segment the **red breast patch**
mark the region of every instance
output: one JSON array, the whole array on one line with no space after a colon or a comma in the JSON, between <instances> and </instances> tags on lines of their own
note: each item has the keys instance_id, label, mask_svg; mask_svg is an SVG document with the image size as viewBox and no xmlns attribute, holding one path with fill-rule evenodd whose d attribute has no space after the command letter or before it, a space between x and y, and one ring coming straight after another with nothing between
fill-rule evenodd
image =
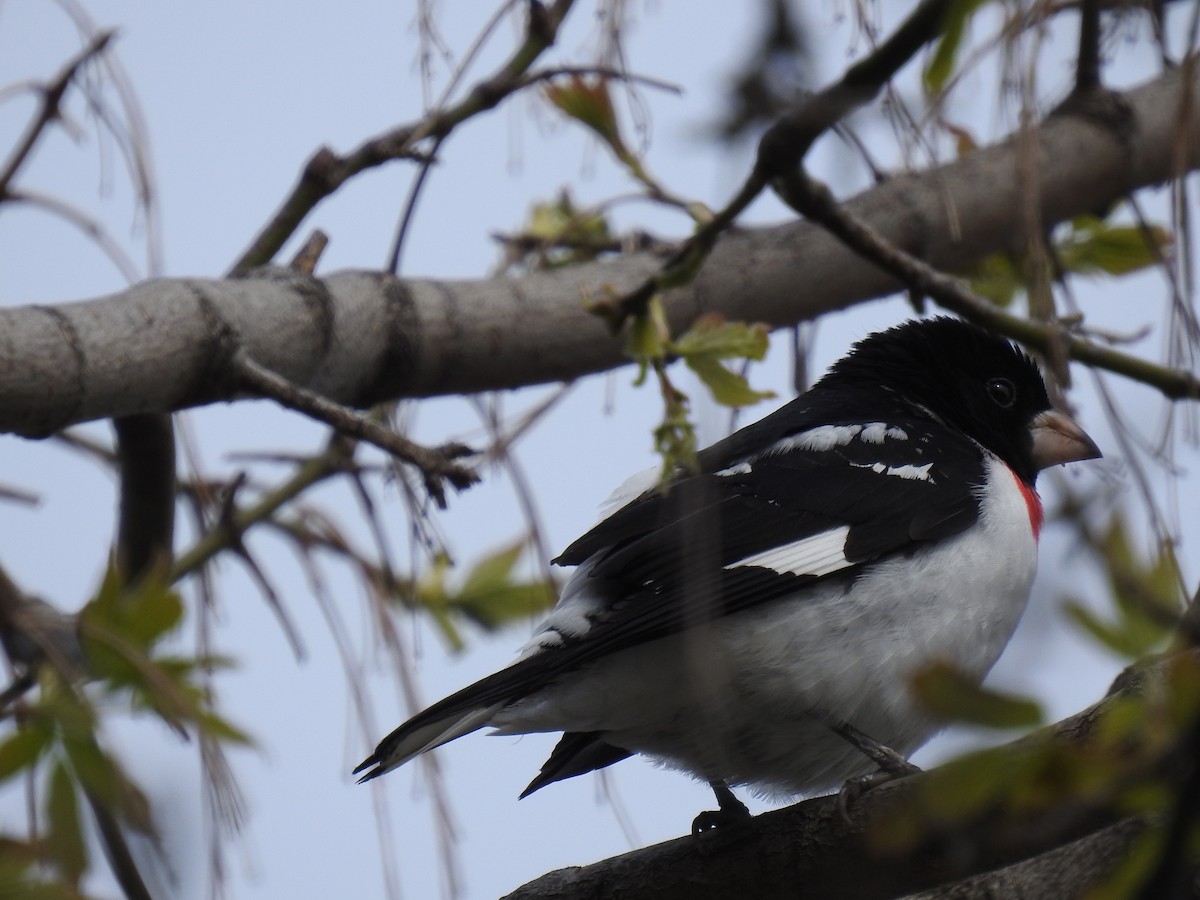
<instances>
[{"instance_id":1,"label":"red breast patch","mask_svg":"<svg viewBox=\"0 0 1200 900\"><path fill-rule=\"evenodd\" d=\"M1036 541L1039 537L1044 518L1043 508L1040 498L1035 489L1023 481L1020 477L1013 473L1014 478L1026 503L1032 532Z\"/></svg>"}]
</instances>

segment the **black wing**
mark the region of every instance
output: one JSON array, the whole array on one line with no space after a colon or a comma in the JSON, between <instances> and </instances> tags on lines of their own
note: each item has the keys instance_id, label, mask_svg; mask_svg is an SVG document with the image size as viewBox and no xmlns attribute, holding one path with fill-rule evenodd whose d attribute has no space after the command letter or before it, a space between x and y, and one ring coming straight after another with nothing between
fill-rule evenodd
<instances>
[{"instance_id":1,"label":"black wing","mask_svg":"<svg viewBox=\"0 0 1200 900\"><path fill-rule=\"evenodd\" d=\"M750 444L726 440L700 458L709 470L637 497L569 546L556 561L565 565L588 565L570 587L589 596L589 627L581 633L564 629L558 641L428 708L388 736L361 767L378 766L366 777L374 777L429 745L423 738L447 739L485 724L473 717L477 711L499 708L540 690L568 673L613 652L671 635L694 625L780 599L803 603L801 588L825 578L851 578L871 561L913 550L961 532L977 520L984 467L982 452L971 440L931 420L915 420L910 416L889 422L894 429L886 438L879 427L867 441L854 424L825 426L858 430L853 437L827 447L786 434L774 441L762 430ZM772 550L799 544L835 532L839 560L811 570L753 562ZM620 749L594 746L582 736L558 754L561 758L529 788L584 771L579 766L619 758ZM738 458L746 446L757 446L759 453ZM564 596L561 606L572 604L573 596ZM553 613L546 626L555 629Z\"/></svg>"}]
</instances>

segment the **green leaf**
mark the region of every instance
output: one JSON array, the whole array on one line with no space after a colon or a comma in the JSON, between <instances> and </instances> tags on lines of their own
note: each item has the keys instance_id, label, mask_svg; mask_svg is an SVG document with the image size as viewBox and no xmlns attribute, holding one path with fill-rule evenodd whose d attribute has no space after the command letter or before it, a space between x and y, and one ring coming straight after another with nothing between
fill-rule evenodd
<instances>
[{"instance_id":1,"label":"green leaf","mask_svg":"<svg viewBox=\"0 0 1200 900\"><path fill-rule=\"evenodd\" d=\"M1174 633L1182 608L1176 562L1167 548L1148 561L1143 560L1133 548L1123 516L1117 513L1094 548L1107 576L1114 605L1115 618L1106 621L1075 600L1068 599L1063 605L1067 615L1109 649L1122 657L1136 659L1160 647Z\"/></svg>"},{"instance_id":2,"label":"green leaf","mask_svg":"<svg viewBox=\"0 0 1200 900\"><path fill-rule=\"evenodd\" d=\"M739 359L762 360L769 346L768 330L765 325L740 322L728 323L720 315L711 314L699 318L690 329L669 345L671 351L682 358L687 366L703 381L717 402L730 407L743 407L774 396L774 392L753 390L743 376L729 369L720 362L725 359Z\"/></svg>"},{"instance_id":3,"label":"green leaf","mask_svg":"<svg viewBox=\"0 0 1200 900\"><path fill-rule=\"evenodd\" d=\"M608 220L601 213L581 210L575 206L568 191L563 190L555 201L535 204L520 236L528 247L524 255L535 265L545 268L556 268L592 260L611 249L612 241ZM508 241L510 249L519 245Z\"/></svg>"},{"instance_id":4,"label":"green leaf","mask_svg":"<svg viewBox=\"0 0 1200 900\"><path fill-rule=\"evenodd\" d=\"M663 359L669 342L669 329L660 296L655 295L647 304L646 312L631 319L627 328L626 351L635 361Z\"/></svg>"},{"instance_id":5,"label":"green leaf","mask_svg":"<svg viewBox=\"0 0 1200 900\"><path fill-rule=\"evenodd\" d=\"M238 728L223 717L211 712L205 712L200 715L197 721L199 729L205 735L218 741L254 748L258 746L252 736Z\"/></svg>"},{"instance_id":6,"label":"green leaf","mask_svg":"<svg viewBox=\"0 0 1200 900\"><path fill-rule=\"evenodd\" d=\"M467 576L462 589L462 595L483 594L508 586L511 582L513 570L523 551L525 545L522 539L482 559L475 565Z\"/></svg>"},{"instance_id":7,"label":"green leaf","mask_svg":"<svg viewBox=\"0 0 1200 900\"><path fill-rule=\"evenodd\" d=\"M128 778L118 763L100 748L94 738L63 740L63 748L80 785L88 794L93 802L101 804L128 826L145 835L155 835L150 804L143 792Z\"/></svg>"},{"instance_id":8,"label":"green leaf","mask_svg":"<svg viewBox=\"0 0 1200 900\"><path fill-rule=\"evenodd\" d=\"M984 4L987 0L955 0L948 9L940 36L922 74L923 82L927 94L940 93L953 71L968 23L973 16Z\"/></svg>"},{"instance_id":9,"label":"green leaf","mask_svg":"<svg viewBox=\"0 0 1200 900\"><path fill-rule=\"evenodd\" d=\"M523 540L502 548L477 562L462 580L461 587L456 589L450 583L451 563L444 556L437 559L417 586L416 601L431 613L454 651L464 649L465 643L454 622L454 617L464 617L489 630L494 630L516 621L522 621L553 606L557 593L550 583L538 580L525 581L514 578L514 570L526 545Z\"/></svg>"},{"instance_id":10,"label":"green leaf","mask_svg":"<svg viewBox=\"0 0 1200 900\"><path fill-rule=\"evenodd\" d=\"M555 592L552 586L545 582L515 583L484 594L462 596L456 605L477 624L489 631L493 631L514 622L527 621L533 616L548 609L554 604Z\"/></svg>"},{"instance_id":11,"label":"green leaf","mask_svg":"<svg viewBox=\"0 0 1200 900\"><path fill-rule=\"evenodd\" d=\"M184 606L180 597L162 578L153 575L143 578L132 588L123 585L114 567L110 567L95 598L84 607L80 614L81 623L85 625L89 621L99 622L118 632L126 639L144 648L148 648L180 623L183 616Z\"/></svg>"},{"instance_id":12,"label":"green leaf","mask_svg":"<svg viewBox=\"0 0 1200 900\"><path fill-rule=\"evenodd\" d=\"M5 841L0 851L0 896L7 900L83 900L84 895L67 884L58 881L38 880L37 876L28 871L34 860L25 858L28 854L28 844L20 844L20 850L13 852L16 845L14 841Z\"/></svg>"},{"instance_id":13,"label":"green leaf","mask_svg":"<svg viewBox=\"0 0 1200 900\"><path fill-rule=\"evenodd\" d=\"M1017 294L1025 290L1027 280L1007 253L994 253L980 260L965 273L972 291L989 300L998 307L1005 308L1011 305Z\"/></svg>"},{"instance_id":14,"label":"green leaf","mask_svg":"<svg viewBox=\"0 0 1200 900\"><path fill-rule=\"evenodd\" d=\"M1034 727L1042 722L1041 708L1034 700L984 688L947 663L935 663L921 669L912 677L912 687L917 698L924 708L942 720L964 722L996 728L1021 728Z\"/></svg>"},{"instance_id":15,"label":"green leaf","mask_svg":"<svg viewBox=\"0 0 1200 900\"><path fill-rule=\"evenodd\" d=\"M544 581L522 582L514 579L513 571L524 549L524 541L519 541L481 560L468 575L461 591L452 601L455 606L487 630L493 630L515 621L524 620L552 606L556 596L553 586Z\"/></svg>"},{"instance_id":16,"label":"green leaf","mask_svg":"<svg viewBox=\"0 0 1200 900\"><path fill-rule=\"evenodd\" d=\"M546 87L545 94L548 100L565 114L583 124L609 145L617 156L625 162L631 157L623 142L608 87L608 81L604 78L589 79L575 73L568 79L566 84L552 83Z\"/></svg>"},{"instance_id":17,"label":"green leaf","mask_svg":"<svg viewBox=\"0 0 1200 900\"><path fill-rule=\"evenodd\" d=\"M68 771L64 762L60 760L52 769L47 800L47 818L49 827L46 837L47 847L59 870L70 884L77 886L87 867L87 852L80 822L76 786Z\"/></svg>"},{"instance_id":18,"label":"green leaf","mask_svg":"<svg viewBox=\"0 0 1200 900\"><path fill-rule=\"evenodd\" d=\"M15 730L0 746L0 783L33 766L45 751L50 742L50 733L42 726L40 721L36 720Z\"/></svg>"},{"instance_id":19,"label":"green leaf","mask_svg":"<svg viewBox=\"0 0 1200 900\"><path fill-rule=\"evenodd\" d=\"M713 354L692 354L685 357L685 363L704 383L716 401L723 405L736 408L750 405L775 396L774 392L753 390L743 376L728 369Z\"/></svg>"},{"instance_id":20,"label":"green leaf","mask_svg":"<svg viewBox=\"0 0 1200 900\"><path fill-rule=\"evenodd\" d=\"M704 355L722 359L744 358L760 361L764 358L769 347L768 326L758 323L728 322L718 314L706 314L695 321L688 330L672 343L671 348L675 353L685 358L692 355Z\"/></svg>"},{"instance_id":21,"label":"green leaf","mask_svg":"<svg viewBox=\"0 0 1200 900\"><path fill-rule=\"evenodd\" d=\"M1151 624L1140 618L1134 623L1116 622L1111 624L1095 614L1076 598L1066 598L1062 604L1063 610L1071 620L1113 653L1123 658L1134 659L1141 657L1162 639L1162 630L1157 627L1146 627Z\"/></svg>"},{"instance_id":22,"label":"green leaf","mask_svg":"<svg viewBox=\"0 0 1200 900\"><path fill-rule=\"evenodd\" d=\"M1096 217L1080 217L1072 222L1072 229L1068 236L1057 243L1056 249L1063 266L1068 271L1084 274L1124 275L1156 265L1173 242L1173 237L1168 230L1158 225L1140 226L1116 226Z\"/></svg>"}]
</instances>

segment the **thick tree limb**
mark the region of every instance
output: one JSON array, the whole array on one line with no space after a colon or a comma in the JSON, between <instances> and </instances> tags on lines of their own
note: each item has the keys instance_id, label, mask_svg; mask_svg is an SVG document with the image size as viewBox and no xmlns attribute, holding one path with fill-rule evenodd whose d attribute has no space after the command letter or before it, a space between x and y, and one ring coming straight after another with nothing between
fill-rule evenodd
<instances>
[{"instance_id":1,"label":"thick tree limb","mask_svg":"<svg viewBox=\"0 0 1200 900\"><path fill-rule=\"evenodd\" d=\"M0 310L0 430L40 437L73 423L116 415L173 410L239 397L228 363L234 347L289 380L348 405L366 405L383 400L505 388L577 377L623 364L623 345L583 304L630 290L659 268L660 258L644 252L611 260L519 277L463 281L401 280L377 273L343 272L319 279L278 271L227 281L157 280L94 301ZM1101 211L1133 190L1160 183L1200 164L1200 123L1183 115L1185 87L1200 88L1200 73L1184 66L1124 95L1129 112L1125 125L1108 124L1096 116L1054 115L1037 130L1040 218L1046 227L1085 212ZM694 283L671 291L664 298L673 329L680 329L707 311L779 327L898 290L897 280L861 259L818 225L796 223L723 237ZM1019 192L1006 189L1014 182L1019 150L1007 141L923 173L896 178L843 204L893 245L941 269L955 271L994 251L1023 246Z\"/></svg>"},{"instance_id":2,"label":"thick tree limb","mask_svg":"<svg viewBox=\"0 0 1200 900\"><path fill-rule=\"evenodd\" d=\"M746 896L750 876L755 898L835 897L845 900L871 900L912 895L933 898L994 896L1077 897L1111 872L1133 840L1155 821L1144 816L1128 816L1111 797L1093 789L1088 795L1005 816L987 808L961 821L948 821L905 852L888 852L880 823L897 822L896 811L921 817L927 780L940 774L933 770L876 788L855 803L849 822L837 813L836 797L818 798L757 816L740 826L707 838L688 836L592 864L551 872L517 889L504 900L601 897L628 900L675 900ZM1124 698L1149 696L1162 689L1173 661L1165 658L1145 668L1130 670L1120 681L1120 689L1089 709L1003 749L1014 754L1045 741L1082 748L1095 738L1109 709ZM1161 777L1180 774L1169 755L1154 769Z\"/></svg>"}]
</instances>

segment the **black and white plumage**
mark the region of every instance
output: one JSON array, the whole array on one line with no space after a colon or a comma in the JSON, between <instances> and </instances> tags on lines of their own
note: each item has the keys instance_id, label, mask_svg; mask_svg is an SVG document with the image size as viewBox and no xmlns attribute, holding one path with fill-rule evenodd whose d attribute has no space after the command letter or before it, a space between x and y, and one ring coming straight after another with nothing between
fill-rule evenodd
<instances>
[{"instance_id":1,"label":"black and white plumage","mask_svg":"<svg viewBox=\"0 0 1200 900\"><path fill-rule=\"evenodd\" d=\"M1101 455L1092 440L1067 416L1052 409L1036 364L1010 343L956 319L940 318L903 324L863 340L805 395L699 453L699 472L639 493L567 548L555 562L577 567L558 604L513 664L435 704L399 727L354 771L372 779L446 742L488 725L501 734L563 731L564 736L527 791L643 753L711 782L725 808L729 785L748 784L763 793L789 795L828 788L874 768L870 760L831 728L843 722L906 757L936 732L937 724L909 695L910 675L937 659L981 680L1001 653L1023 611L1034 575L1041 508L1033 483L1040 468Z\"/></svg>"}]
</instances>

